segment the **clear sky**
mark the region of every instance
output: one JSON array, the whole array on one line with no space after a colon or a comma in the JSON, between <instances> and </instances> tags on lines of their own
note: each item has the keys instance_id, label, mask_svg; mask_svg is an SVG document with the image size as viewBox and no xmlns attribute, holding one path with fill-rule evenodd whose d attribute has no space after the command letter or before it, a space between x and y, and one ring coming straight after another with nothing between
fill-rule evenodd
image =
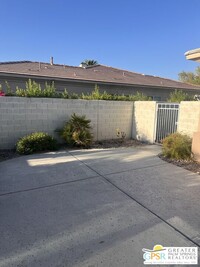
<instances>
[{"instance_id":1,"label":"clear sky","mask_svg":"<svg viewBox=\"0 0 200 267\"><path fill-rule=\"evenodd\" d=\"M49 57L53 55L55 63L70 65L78 65L85 59L93 59L102 64L129 70L141 73L170 78L174 79L178 79L178 73L182 71L194 71L198 64L185 59L184 54L187 50L198 48L200 47L200 0L194 0L84 0L0 0L0 61L30 60L34 61L49 62Z\"/></svg>"}]
</instances>

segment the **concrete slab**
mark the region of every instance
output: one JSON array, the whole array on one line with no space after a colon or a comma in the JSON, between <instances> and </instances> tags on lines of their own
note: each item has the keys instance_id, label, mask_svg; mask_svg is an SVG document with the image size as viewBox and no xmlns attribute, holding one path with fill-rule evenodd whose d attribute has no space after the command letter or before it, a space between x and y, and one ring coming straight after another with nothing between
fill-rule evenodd
<instances>
[{"instance_id":1,"label":"concrete slab","mask_svg":"<svg viewBox=\"0 0 200 267\"><path fill-rule=\"evenodd\" d=\"M3 162L0 163L0 195L8 193L17 191L26 190L39 187L48 186L58 183L62 183L74 181L91 177L97 176L97 174L91 170L87 168L84 164L78 161L66 151L61 152L54 152L42 154L37 154L25 156Z\"/></svg>"},{"instance_id":2,"label":"concrete slab","mask_svg":"<svg viewBox=\"0 0 200 267\"><path fill-rule=\"evenodd\" d=\"M133 171L129 171L122 173L106 176L109 180L130 195L135 199L160 216L175 227L184 233L200 245L200 202L200 176L178 167L171 164L167 164L165 165L138 169Z\"/></svg>"},{"instance_id":3,"label":"concrete slab","mask_svg":"<svg viewBox=\"0 0 200 267\"><path fill-rule=\"evenodd\" d=\"M133 147L128 148L104 149L81 150L75 151L70 151L70 153L86 164L90 167L95 169L98 173L104 175L113 173L117 173L123 171L131 170L139 168L144 167L159 165L166 164L164 161L160 160L157 156L161 151L161 147L156 145L149 145L151 146Z\"/></svg>"},{"instance_id":4,"label":"concrete slab","mask_svg":"<svg viewBox=\"0 0 200 267\"><path fill-rule=\"evenodd\" d=\"M23 267L27 266L36 267L41 266L45 267L54 266L109 266L122 267L143 266L143 255L142 248L151 248L158 243L167 246L192 246L192 243L149 212L105 181L100 178L94 178L90 180L84 180L69 184L62 185L9 195L0 197L0 246L1 250L0 255L0 267L5 267L18 266Z\"/></svg>"},{"instance_id":5,"label":"concrete slab","mask_svg":"<svg viewBox=\"0 0 200 267\"><path fill-rule=\"evenodd\" d=\"M156 157L160 150L158 146L147 146L140 148L128 149L86 150L40 154L18 158L0 163L0 267L30 267L47 266L59 267L63 266L90 267L123 267L143 266L143 255L142 248L152 249L154 245L159 244L166 246L196 246L190 239L192 239L198 244L199 240L199 180L198 176L162 161ZM174 226L181 232L175 231Z\"/></svg>"}]
</instances>

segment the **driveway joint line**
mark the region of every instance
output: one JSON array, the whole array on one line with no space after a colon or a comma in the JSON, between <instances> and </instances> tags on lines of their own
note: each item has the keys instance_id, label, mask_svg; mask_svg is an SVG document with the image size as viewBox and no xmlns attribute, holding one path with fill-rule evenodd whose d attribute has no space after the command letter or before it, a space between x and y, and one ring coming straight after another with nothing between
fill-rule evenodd
<instances>
[{"instance_id":1,"label":"driveway joint line","mask_svg":"<svg viewBox=\"0 0 200 267\"><path fill-rule=\"evenodd\" d=\"M51 187L63 185L73 183L87 180L96 178L100 177L97 175L96 176L88 177L80 179L74 180L63 182L47 185L42 186L38 187L30 188L22 190L8 192L6 193L0 194L0 197L4 196L9 195L20 193L26 192L33 191L41 189L49 188Z\"/></svg>"},{"instance_id":2,"label":"driveway joint line","mask_svg":"<svg viewBox=\"0 0 200 267\"><path fill-rule=\"evenodd\" d=\"M81 160L77 157L73 155L73 154L69 152L70 154L71 155L80 162L84 164L86 166L91 170L95 172L96 172L96 174L103 178L105 180L110 184L120 191L120 192L124 194L129 198L134 201L139 205L155 216L170 227L171 228L180 234L192 243L196 245L196 246L200 248L200 244L199 244L195 241L186 235L181 231L177 228L168 222L153 211L151 210L143 204L129 194L125 191L112 182L107 178L103 175L99 173L91 167L88 164Z\"/></svg>"},{"instance_id":3,"label":"driveway joint line","mask_svg":"<svg viewBox=\"0 0 200 267\"><path fill-rule=\"evenodd\" d=\"M167 165L167 163L162 163L160 164L152 165L144 167L138 168L134 168L121 171L117 172L110 173L106 174L103 175L107 176L117 174L119 174L130 171L136 170L140 170L149 168L156 167L164 165Z\"/></svg>"}]
</instances>

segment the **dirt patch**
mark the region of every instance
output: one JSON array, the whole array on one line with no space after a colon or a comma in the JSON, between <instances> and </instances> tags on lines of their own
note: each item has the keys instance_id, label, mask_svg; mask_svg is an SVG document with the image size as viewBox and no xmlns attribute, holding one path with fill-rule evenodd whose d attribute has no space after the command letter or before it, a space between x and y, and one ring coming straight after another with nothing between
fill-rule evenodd
<instances>
[{"instance_id":1,"label":"dirt patch","mask_svg":"<svg viewBox=\"0 0 200 267\"><path fill-rule=\"evenodd\" d=\"M126 139L122 141L121 139L110 139L112 140L107 140L97 141L92 144L91 148L109 148L130 147L143 146L146 144L139 141L132 139Z\"/></svg>"},{"instance_id":2,"label":"dirt patch","mask_svg":"<svg viewBox=\"0 0 200 267\"><path fill-rule=\"evenodd\" d=\"M0 162L6 160L18 157L21 155L17 154L18 153L14 150L0 150Z\"/></svg>"},{"instance_id":3,"label":"dirt patch","mask_svg":"<svg viewBox=\"0 0 200 267\"><path fill-rule=\"evenodd\" d=\"M141 146L144 146L145 144L140 142L136 140L130 139L123 140L123 141L119 139L111 139L113 140L109 140L97 141L92 144L90 148L92 149L93 148L117 148L121 147L121 148ZM0 162L6 160L18 157L22 156L20 155L14 150L0 150ZM80 146L79 148L70 146L62 145L59 150L68 149L80 149Z\"/></svg>"},{"instance_id":4,"label":"dirt patch","mask_svg":"<svg viewBox=\"0 0 200 267\"><path fill-rule=\"evenodd\" d=\"M196 173L200 175L200 163L197 162L192 160L180 160L170 159L165 157L161 154L157 155L163 160L169 162L167 163L171 163L177 166L181 167L190 171Z\"/></svg>"}]
</instances>

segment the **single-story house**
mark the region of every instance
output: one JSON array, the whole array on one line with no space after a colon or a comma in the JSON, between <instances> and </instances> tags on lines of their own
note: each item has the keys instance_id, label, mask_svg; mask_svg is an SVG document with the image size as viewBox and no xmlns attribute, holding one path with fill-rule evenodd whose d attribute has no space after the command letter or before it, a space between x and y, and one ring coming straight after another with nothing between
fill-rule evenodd
<instances>
[{"instance_id":1,"label":"single-story house","mask_svg":"<svg viewBox=\"0 0 200 267\"><path fill-rule=\"evenodd\" d=\"M14 91L17 85L20 88L25 88L26 81L30 78L43 86L45 82L49 83L54 82L57 91L62 91L66 88L69 93L76 93L78 94L90 92L94 90L95 84L98 84L100 91L106 91L111 94L126 94L124 95L134 94L138 91L150 97L154 100L160 101L164 101L168 98L170 93L177 89L182 90L192 95L200 94L200 86L191 85L173 80L155 76L147 75L102 65L86 66L83 64L77 67L58 64L54 64L52 59L49 63L27 61L3 62L0 63L0 83L3 89L6 87L5 82L6 80Z\"/></svg>"}]
</instances>

